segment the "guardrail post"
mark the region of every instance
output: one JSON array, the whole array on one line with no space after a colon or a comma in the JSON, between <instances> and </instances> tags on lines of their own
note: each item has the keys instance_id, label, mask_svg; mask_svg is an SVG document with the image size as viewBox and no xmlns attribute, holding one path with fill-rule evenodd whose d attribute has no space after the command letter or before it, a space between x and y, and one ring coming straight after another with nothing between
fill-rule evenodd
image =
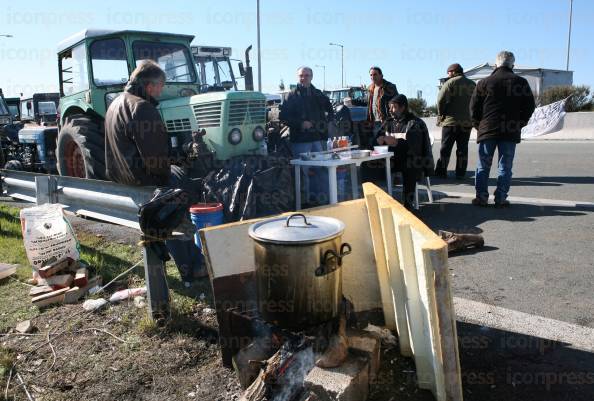
<instances>
[{"instance_id":1,"label":"guardrail post","mask_svg":"<svg viewBox=\"0 0 594 401\"><path fill-rule=\"evenodd\" d=\"M49 175L41 175L35 177L36 195L36 201L37 205L40 205L48 203L52 204L56 202L57 180L53 176Z\"/></svg>"},{"instance_id":2,"label":"guardrail post","mask_svg":"<svg viewBox=\"0 0 594 401\"><path fill-rule=\"evenodd\" d=\"M154 321L158 321L167 320L170 316L170 309L169 290L166 279L165 269L165 265L161 257L156 248L157 244L153 244L146 242L144 237L142 238L143 248L143 254L145 273L145 280L147 288L147 296L150 315Z\"/></svg>"}]
</instances>

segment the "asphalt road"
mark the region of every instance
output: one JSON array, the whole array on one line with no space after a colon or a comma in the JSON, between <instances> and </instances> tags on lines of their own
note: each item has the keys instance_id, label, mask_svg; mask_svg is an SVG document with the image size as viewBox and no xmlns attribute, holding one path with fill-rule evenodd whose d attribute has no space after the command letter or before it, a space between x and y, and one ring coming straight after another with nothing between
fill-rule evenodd
<instances>
[{"instance_id":1,"label":"asphalt road","mask_svg":"<svg viewBox=\"0 0 594 401\"><path fill-rule=\"evenodd\" d=\"M469 204L474 195L473 172L469 172L469 178L463 181L434 179L432 188L441 198L433 204L424 204L418 214L431 228L459 232L483 233L486 246L480 251L451 256L449 262L452 273L454 296L526 313L594 328L594 203L594 142L552 142L522 143L517 150L510 196L526 199L515 200L510 209L480 208ZM477 144L470 144L469 171L476 166ZM433 147L437 159L439 146L438 141ZM450 163L450 175L454 167L453 159ZM497 173L493 168L491 177ZM491 195L495 187L490 187Z\"/></svg>"}]
</instances>

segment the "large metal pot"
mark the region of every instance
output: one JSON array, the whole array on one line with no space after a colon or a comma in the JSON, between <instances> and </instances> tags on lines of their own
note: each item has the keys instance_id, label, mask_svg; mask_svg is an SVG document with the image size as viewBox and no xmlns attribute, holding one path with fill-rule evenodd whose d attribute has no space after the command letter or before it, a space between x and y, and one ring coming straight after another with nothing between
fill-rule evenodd
<instances>
[{"instance_id":1,"label":"large metal pot","mask_svg":"<svg viewBox=\"0 0 594 401\"><path fill-rule=\"evenodd\" d=\"M293 214L288 217L269 219L252 225L249 230L250 237L254 239L258 308L261 316L266 320L282 327L300 329L322 323L337 316L342 298L342 259L351 252L351 246L341 241L345 224L334 218Z\"/></svg>"}]
</instances>

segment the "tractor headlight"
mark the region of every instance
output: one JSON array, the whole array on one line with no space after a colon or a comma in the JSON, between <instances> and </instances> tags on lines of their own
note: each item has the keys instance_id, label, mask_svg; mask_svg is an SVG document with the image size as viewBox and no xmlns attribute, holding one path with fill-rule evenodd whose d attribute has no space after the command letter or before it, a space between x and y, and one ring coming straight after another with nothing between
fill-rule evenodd
<instances>
[{"instance_id":1,"label":"tractor headlight","mask_svg":"<svg viewBox=\"0 0 594 401\"><path fill-rule=\"evenodd\" d=\"M192 96L197 94L195 90L190 88L184 88L179 91L180 98L181 97L187 97Z\"/></svg>"},{"instance_id":2,"label":"tractor headlight","mask_svg":"<svg viewBox=\"0 0 594 401\"><path fill-rule=\"evenodd\" d=\"M259 126L258 126L254 129L253 133L253 137L254 141L259 142L263 140L265 136L265 132L263 128Z\"/></svg>"},{"instance_id":3,"label":"tractor headlight","mask_svg":"<svg viewBox=\"0 0 594 401\"><path fill-rule=\"evenodd\" d=\"M241 129L235 128L231 130L228 136L228 140L231 144L236 145L240 143L242 139L242 134L240 130Z\"/></svg>"},{"instance_id":4,"label":"tractor headlight","mask_svg":"<svg viewBox=\"0 0 594 401\"><path fill-rule=\"evenodd\" d=\"M123 93L124 92L114 92L110 93L107 93L105 96L106 111L108 109L110 105L119 95Z\"/></svg>"}]
</instances>

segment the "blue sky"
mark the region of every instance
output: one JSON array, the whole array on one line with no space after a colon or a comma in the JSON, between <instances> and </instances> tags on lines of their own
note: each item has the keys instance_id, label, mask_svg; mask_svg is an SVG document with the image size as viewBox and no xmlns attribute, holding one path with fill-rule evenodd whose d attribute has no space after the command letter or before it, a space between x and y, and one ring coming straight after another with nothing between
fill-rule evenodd
<instances>
[{"instance_id":1,"label":"blue sky","mask_svg":"<svg viewBox=\"0 0 594 401\"><path fill-rule=\"evenodd\" d=\"M476 1L460 0L447 2L434 0L404 1L303 0L290 2L285 0L261 0L262 28L262 70L263 92L276 92L281 78L287 84L295 82L295 69L302 64L314 67L314 84L321 88L323 84L323 70L314 65L326 65L326 88L338 87L340 83L340 48L327 45L330 41L345 45L345 72L347 84L369 83L368 69L372 64L381 66L387 79L397 84L400 92L414 97L419 89L430 105L435 102L438 79L444 75L448 65L457 61L467 68L493 60L498 51L504 48L515 52L517 65L565 69L568 22L569 0ZM124 1L78 2L29 0L23 3L14 2L0 13L0 34L13 34L13 38L0 38L0 86L7 96L57 90L56 44L73 33L88 27L94 28L153 30L195 34L195 44L224 45L233 47L234 55L243 57L243 51L250 43L256 47L256 0L210 0ZM570 69L574 70L574 84L594 85L594 24L594 0L574 0L574 12ZM255 51L251 53L253 62L258 58Z\"/></svg>"}]
</instances>

